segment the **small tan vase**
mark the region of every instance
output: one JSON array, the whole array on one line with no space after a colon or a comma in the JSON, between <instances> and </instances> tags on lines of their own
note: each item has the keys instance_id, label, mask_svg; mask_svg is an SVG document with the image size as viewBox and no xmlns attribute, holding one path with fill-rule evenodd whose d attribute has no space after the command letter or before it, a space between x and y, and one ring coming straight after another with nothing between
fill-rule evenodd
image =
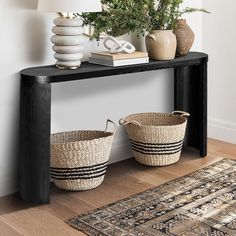
<instances>
[{"instance_id":1,"label":"small tan vase","mask_svg":"<svg viewBox=\"0 0 236 236\"><path fill-rule=\"evenodd\" d=\"M173 30L152 30L146 37L146 46L148 54L150 59L157 60L171 60L175 58L176 52L177 42L176 37L172 31Z\"/></svg>"},{"instance_id":2,"label":"small tan vase","mask_svg":"<svg viewBox=\"0 0 236 236\"><path fill-rule=\"evenodd\" d=\"M176 36L177 40L177 48L176 55L179 56L183 56L187 54L190 50L193 44L194 40L194 33L187 23L185 19L179 19L178 18L176 27L173 31Z\"/></svg>"}]
</instances>

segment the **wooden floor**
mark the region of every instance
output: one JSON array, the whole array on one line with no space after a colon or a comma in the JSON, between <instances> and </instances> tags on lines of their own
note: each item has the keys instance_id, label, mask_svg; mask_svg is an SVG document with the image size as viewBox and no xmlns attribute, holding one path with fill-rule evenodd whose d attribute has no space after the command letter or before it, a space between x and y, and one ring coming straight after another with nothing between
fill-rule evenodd
<instances>
[{"instance_id":1,"label":"wooden floor","mask_svg":"<svg viewBox=\"0 0 236 236\"><path fill-rule=\"evenodd\" d=\"M189 148L184 151L179 162L173 165L165 167L148 167L138 164L132 159L128 160L109 166L104 183L98 188L94 190L82 192L68 192L59 190L55 187L52 187L51 204L40 206L33 206L26 203L19 199L17 195L8 196L0 199L0 236L12 236L16 235L39 236L56 236L85 235L67 225L64 221L77 215L137 193L172 180L218 161L224 158L229 158L236 159L236 145L231 144L209 139L208 154L207 158L200 158L197 151Z\"/></svg>"}]
</instances>

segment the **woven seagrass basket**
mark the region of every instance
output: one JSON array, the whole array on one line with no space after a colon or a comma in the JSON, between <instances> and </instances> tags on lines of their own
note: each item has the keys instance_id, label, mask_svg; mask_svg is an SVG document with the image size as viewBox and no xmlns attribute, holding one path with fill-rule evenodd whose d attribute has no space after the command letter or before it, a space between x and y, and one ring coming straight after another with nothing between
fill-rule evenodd
<instances>
[{"instance_id":1,"label":"woven seagrass basket","mask_svg":"<svg viewBox=\"0 0 236 236\"><path fill-rule=\"evenodd\" d=\"M51 167L50 169L51 177L56 186L62 189L76 191L93 189L99 186L103 181L107 167L111 148L114 136L116 130L116 126L114 122L108 119L105 131L75 131L52 134L51 137ZM108 132L108 130L109 123L114 125L114 132Z\"/></svg>"},{"instance_id":2,"label":"woven seagrass basket","mask_svg":"<svg viewBox=\"0 0 236 236\"><path fill-rule=\"evenodd\" d=\"M134 114L120 120L120 124L124 126L128 134L131 144L133 152L135 158L139 163L151 166L162 166L169 165L175 163L179 160L183 144L187 122L186 117L190 115L185 112L180 111L176 111L172 113L144 113Z\"/></svg>"}]
</instances>

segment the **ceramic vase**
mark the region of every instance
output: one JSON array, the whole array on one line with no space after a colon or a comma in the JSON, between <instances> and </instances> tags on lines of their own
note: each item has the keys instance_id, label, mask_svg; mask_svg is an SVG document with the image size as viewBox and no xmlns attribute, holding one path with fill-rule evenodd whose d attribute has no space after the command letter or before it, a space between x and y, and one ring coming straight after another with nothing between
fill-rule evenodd
<instances>
[{"instance_id":1,"label":"ceramic vase","mask_svg":"<svg viewBox=\"0 0 236 236\"><path fill-rule=\"evenodd\" d=\"M150 59L157 60L170 60L175 58L176 52L177 42L175 34L170 30L152 30L146 37L146 46L148 54Z\"/></svg>"},{"instance_id":2,"label":"ceramic vase","mask_svg":"<svg viewBox=\"0 0 236 236\"><path fill-rule=\"evenodd\" d=\"M179 19L178 18L176 27L173 32L176 36L177 40L177 46L176 55L179 56L183 56L187 54L190 50L193 44L194 40L194 33L187 23L185 19Z\"/></svg>"}]
</instances>

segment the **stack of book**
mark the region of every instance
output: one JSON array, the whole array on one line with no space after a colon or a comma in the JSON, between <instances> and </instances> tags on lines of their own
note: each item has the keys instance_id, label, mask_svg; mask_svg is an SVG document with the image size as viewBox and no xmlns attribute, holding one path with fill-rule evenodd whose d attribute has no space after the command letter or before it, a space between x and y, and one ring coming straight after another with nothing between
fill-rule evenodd
<instances>
[{"instance_id":1,"label":"stack of book","mask_svg":"<svg viewBox=\"0 0 236 236\"><path fill-rule=\"evenodd\" d=\"M116 54L108 52L100 52L92 53L91 57L89 59L89 63L97 64L101 65L110 66L114 67L119 66L129 65L136 64L148 63L149 61L148 53L146 52L135 51L135 52L129 54L127 53L116 53Z\"/></svg>"}]
</instances>

